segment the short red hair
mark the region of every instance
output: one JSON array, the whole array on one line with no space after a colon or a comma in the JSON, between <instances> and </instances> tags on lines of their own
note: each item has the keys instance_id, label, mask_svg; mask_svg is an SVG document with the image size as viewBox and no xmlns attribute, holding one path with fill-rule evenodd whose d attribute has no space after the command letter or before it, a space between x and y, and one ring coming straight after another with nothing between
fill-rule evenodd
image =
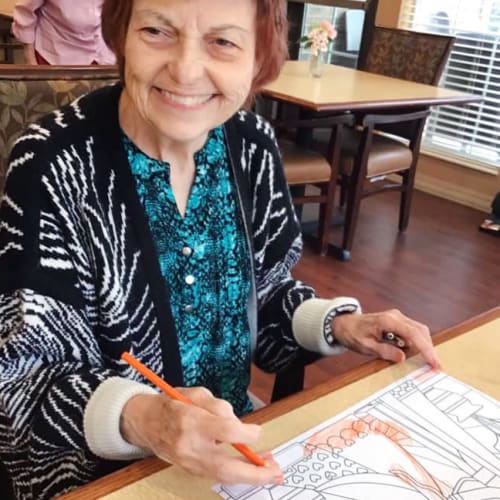
<instances>
[{"instance_id":1,"label":"short red hair","mask_svg":"<svg viewBox=\"0 0 500 500\"><path fill-rule=\"evenodd\" d=\"M277 78L281 68L288 55L288 26L286 14L286 0L253 0L257 3L256 14L256 72L252 82L250 96L255 95L263 85ZM132 10L133 0L104 0L102 11L102 31L105 42L116 55L120 71L123 79L125 61L124 54L125 41Z\"/></svg>"}]
</instances>

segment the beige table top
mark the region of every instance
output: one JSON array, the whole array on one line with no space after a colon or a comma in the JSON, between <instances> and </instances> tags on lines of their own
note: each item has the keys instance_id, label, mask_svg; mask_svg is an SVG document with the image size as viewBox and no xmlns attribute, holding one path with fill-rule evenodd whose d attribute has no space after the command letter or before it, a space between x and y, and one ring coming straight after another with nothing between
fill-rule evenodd
<instances>
[{"instance_id":1,"label":"beige table top","mask_svg":"<svg viewBox=\"0 0 500 500\"><path fill-rule=\"evenodd\" d=\"M254 449L271 449L345 409L380 389L404 376L423 364L420 356L414 356L402 364L392 365L380 360L372 361L324 383L268 406L245 417L245 421L264 424L263 437ZM471 385L495 398L500 400L500 380L498 366L500 355L500 307L487 313L435 335L434 338L445 372ZM113 500L164 500L221 498L211 490L212 481L192 477L175 466L167 468L159 459L149 458L101 479L64 496L59 500L88 500L92 499Z\"/></svg>"},{"instance_id":2,"label":"beige table top","mask_svg":"<svg viewBox=\"0 0 500 500\"><path fill-rule=\"evenodd\" d=\"M324 74L319 78L310 77L308 70L309 61L287 61L277 79L263 88L262 94L275 99L300 105L315 111L332 111L369 110L410 107L426 107L434 105L451 104L460 104L480 100L479 96L467 94L444 88L407 81L335 65L330 64L326 65Z\"/></svg>"},{"instance_id":3,"label":"beige table top","mask_svg":"<svg viewBox=\"0 0 500 500\"><path fill-rule=\"evenodd\" d=\"M8 19L12 19L14 7L16 3L17 0L1 0L0 3L0 16Z\"/></svg>"}]
</instances>

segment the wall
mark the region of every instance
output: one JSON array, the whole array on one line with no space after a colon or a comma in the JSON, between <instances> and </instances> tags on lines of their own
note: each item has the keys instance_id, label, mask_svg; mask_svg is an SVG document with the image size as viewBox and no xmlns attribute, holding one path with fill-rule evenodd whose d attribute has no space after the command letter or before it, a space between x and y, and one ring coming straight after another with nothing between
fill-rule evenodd
<instances>
[{"instance_id":1,"label":"wall","mask_svg":"<svg viewBox=\"0 0 500 500\"><path fill-rule=\"evenodd\" d=\"M400 10L401 4L401 0L378 0L379 2L377 11L376 22L377 25L389 27L396 27L398 24Z\"/></svg>"},{"instance_id":2,"label":"wall","mask_svg":"<svg viewBox=\"0 0 500 500\"><path fill-rule=\"evenodd\" d=\"M491 212L491 202L495 194L500 191L500 168L497 175L490 174L482 172L447 161L422 154L419 160L416 179L416 185L417 189L487 212ZM376 21L377 25L392 27L397 27L402 0L379 0Z\"/></svg>"}]
</instances>

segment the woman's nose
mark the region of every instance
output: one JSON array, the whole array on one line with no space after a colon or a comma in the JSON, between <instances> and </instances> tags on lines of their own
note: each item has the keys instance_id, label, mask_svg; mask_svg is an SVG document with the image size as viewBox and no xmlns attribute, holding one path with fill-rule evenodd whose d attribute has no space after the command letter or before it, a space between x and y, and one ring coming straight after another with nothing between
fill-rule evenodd
<instances>
[{"instance_id":1,"label":"woman's nose","mask_svg":"<svg viewBox=\"0 0 500 500\"><path fill-rule=\"evenodd\" d=\"M205 71L206 61L205 55L198 41L193 39L180 41L176 52L173 58L169 63L169 69L172 79L178 83L189 84L197 82L203 75Z\"/></svg>"}]
</instances>

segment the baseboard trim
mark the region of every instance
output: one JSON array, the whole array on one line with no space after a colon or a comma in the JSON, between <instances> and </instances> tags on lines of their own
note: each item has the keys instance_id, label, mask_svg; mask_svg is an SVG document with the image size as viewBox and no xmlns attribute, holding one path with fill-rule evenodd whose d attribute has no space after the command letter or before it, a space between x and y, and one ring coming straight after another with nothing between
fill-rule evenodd
<instances>
[{"instance_id":1,"label":"baseboard trim","mask_svg":"<svg viewBox=\"0 0 500 500\"><path fill-rule=\"evenodd\" d=\"M491 211L491 198L483 193L457 184L437 179L434 177L417 173L415 184L415 188L419 190L460 204L488 213Z\"/></svg>"}]
</instances>

